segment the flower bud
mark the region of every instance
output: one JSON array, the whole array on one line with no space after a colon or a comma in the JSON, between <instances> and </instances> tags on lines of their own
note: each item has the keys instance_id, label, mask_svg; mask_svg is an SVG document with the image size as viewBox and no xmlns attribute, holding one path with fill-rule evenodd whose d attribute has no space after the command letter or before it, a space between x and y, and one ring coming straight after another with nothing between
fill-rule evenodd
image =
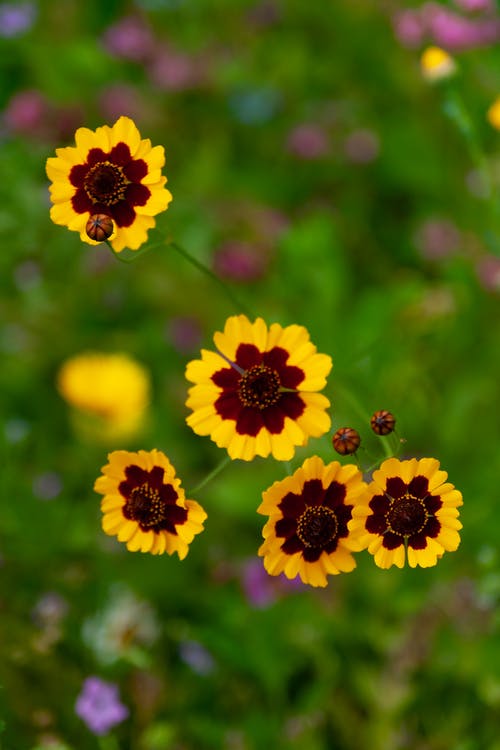
<instances>
[{"instance_id":1,"label":"flower bud","mask_svg":"<svg viewBox=\"0 0 500 750\"><path fill-rule=\"evenodd\" d=\"M110 237L113 233L114 229L112 219L108 216L104 214L96 214L89 217L86 226L86 233L88 237L96 242L102 242Z\"/></svg>"},{"instance_id":2,"label":"flower bud","mask_svg":"<svg viewBox=\"0 0 500 750\"><path fill-rule=\"evenodd\" d=\"M378 410L372 416L370 422L372 430L378 435L384 436L394 431L396 420L392 413L387 410Z\"/></svg>"},{"instance_id":3,"label":"flower bud","mask_svg":"<svg viewBox=\"0 0 500 750\"><path fill-rule=\"evenodd\" d=\"M337 429L332 439L333 448L341 455L347 455L355 453L359 447L361 440L359 434L355 429L348 427Z\"/></svg>"}]
</instances>

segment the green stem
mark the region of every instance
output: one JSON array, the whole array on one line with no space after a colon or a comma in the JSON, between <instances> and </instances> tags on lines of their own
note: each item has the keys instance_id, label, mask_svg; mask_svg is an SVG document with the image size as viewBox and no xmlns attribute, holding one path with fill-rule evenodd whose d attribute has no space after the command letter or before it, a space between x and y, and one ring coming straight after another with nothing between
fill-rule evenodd
<instances>
[{"instance_id":1,"label":"green stem","mask_svg":"<svg viewBox=\"0 0 500 750\"><path fill-rule=\"evenodd\" d=\"M167 246L171 247L196 268L203 273L224 292L226 296L238 311L243 313L250 318L255 317L237 298L229 287L225 284L223 280L214 273L206 266L195 258L177 243L173 241L166 240Z\"/></svg>"},{"instance_id":2,"label":"green stem","mask_svg":"<svg viewBox=\"0 0 500 750\"><path fill-rule=\"evenodd\" d=\"M231 458L227 455L203 480L192 489L185 493L190 496L195 494L209 483L213 479L231 462Z\"/></svg>"},{"instance_id":3,"label":"green stem","mask_svg":"<svg viewBox=\"0 0 500 750\"><path fill-rule=\"evenodd\" d=\"M364 423L368 425L370 424L370 418L359 402L348 389L341 385L337 384L336 389L344 400L348 401L353 409ZM381 441L384 452L387 458L393 457L393 453L390 446L383 436L377 436Z\"/></svg>"},{"instance_id":4,"label":"green stem","mask_svg":"<svg viewBox=\"0 0 500 750\"><path fill-rule=\"evenodd\" d=\"M119 745L117 739L114 735L108 734L109 735L98 736L98 743L100 750L119 750Z\"/></svg>"}]
</instances>

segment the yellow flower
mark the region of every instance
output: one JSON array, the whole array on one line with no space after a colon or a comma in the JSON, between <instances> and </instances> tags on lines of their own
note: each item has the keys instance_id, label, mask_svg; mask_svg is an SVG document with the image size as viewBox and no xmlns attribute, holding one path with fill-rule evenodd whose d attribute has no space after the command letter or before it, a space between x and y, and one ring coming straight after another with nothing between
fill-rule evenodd
<instances>
[{"instance_id":1,"label":"yellow flower","mask_svg":"<svg viewBox=\"0 0 500 750\"><path fill-rule=\"evenodd\" d=\"M103 513L102 526L105 533L117 537L120 542L125 542L129 551L148 552L152 554L177 553L180 559L185 559L194 536L202 531L206 513L196 501L186 499L184 491L172 465L163 452L157 450L132 452L120 450L108 454L109 463L102 468L102 475L95 481L94 490L104 496L101 502L101 509Z\"/></svg>"},{"instance_id":2,"label":"yellow flower","mask_svg":"<svg viewBox=\"0 0 500 750\"><path fill-rule=\"evenodd\" d=\"M150 389L150 381L148 373L144 367L125 354L105 354L94 352L85 352L67 360L60 368L57 378L58 390L65 400L80 412L97 418L96 428L104 429L104 437L123 437L134 434L139 426L149 401Z\"/></svg>"},{"instance_id":3,"label":"yellow flower","mask_svg":"<svg viewBox=\"0 0 500 750\"><path fill-rule=\"evenodd\" d=\"M350 526L353 510L366 490L366 485L357 466L351 464L343 465L336 461L325 466L320 457L312 456L293 475L275 483L263 493L263 501L257 511L270 517L263 530L264 541L259 550L259 555L264 558L264 566L269 574L277 575L283 572L290 579L299 575L302 581L313 586L327 586L327 574L337 574L354 570L356 564L351 552L364 548Z\"/></svg>"},{"instance_id":4,"label":"yellow flower","mask_svg":"<svg viewBox=\"0 0 500 750\"><path fill-rule=\"evenodd\" d=\"M422 74L428 81L433 82L445 79L454 74L456 70L456 64L453 58L444 50L435 46L430 46L423 51L420 59L420 63Z\"/></svg>"},{"instance_id":5,"label":"yellow flower","mask_svg":"<svg viewBox=\"0 0 500 750\"><path fill-rule=\"evenodd\" d=\"M492 104L488 110L487 114L487 118L489 122L495 130L500 130L500 96L498 96Z\"/></svg>"},{"instance_id":6,"label":"yellow flower","mask_svg":"<svg viewBox=\"0 0 500 750\"><path fill-rule=\"evenodd\" d=\"M173 197L165 187L166 179L161 173L165 159L163 146L152 147L150 139L142 140L138 129L130 118L121 116L112 127L105 125L94 131L81 127L75 133L76 147L56 148L57 156L47 159L46 172L52 183L50 187L52 206L50 213L53 222L79 232L82 241L97 245L87 234L86 227L91 216L100 215L100 224L107 215L112 219L114 230L109 239L114 251L119 252L125 248L136 250L147 240L147 231L155 226L155 215L165 210Z\"/></svg>"},{"instance_id":7,"label":"yellow flower","mask_svg":"<svg viewBox=\"0 0 500 750\"><path fill-rule=\"evenodd\" d=\"M456 551L460 542L459 530L463 527L458 520L459 513L457 509L462 503L462 494L447 482L447 473L439 469L440 463L434 458L413 459L401 461L395 458L390 458L382 463L379 470L373 472L373 481L369 486L363 502L354 507L351 528L360 535L362 543L374 557L376 564L383 569L394 565L403 568L406 555L409 567L429 567L435 565L445 551Z\"/></svg>"},{"instance_id":8,"label":"yellow flower","mask_svg":"<svg viewBox=\"0 0 500 750\"><path fill-rule=\"evenodd\" d=\"M226 448L232 459L252 460L256 455L265 457L271 454L278 460L289 460L294 454L295 446L304 446L309 438L323 435L330 428L330 419L326 411L330 404L327 398L318 393L325 385L332 363L328 355L318 354L304 326L292 325L284 328L275 323L268 327L260 317L253 324L243 315L228 318L223 332L217 332L214 336L216 351L201 350L201 359L189 362L185 377L196 385L190 389L186 406L192 410L186 421L197 435L209 435L218 446Z\"/></svg>"}]
</instances>

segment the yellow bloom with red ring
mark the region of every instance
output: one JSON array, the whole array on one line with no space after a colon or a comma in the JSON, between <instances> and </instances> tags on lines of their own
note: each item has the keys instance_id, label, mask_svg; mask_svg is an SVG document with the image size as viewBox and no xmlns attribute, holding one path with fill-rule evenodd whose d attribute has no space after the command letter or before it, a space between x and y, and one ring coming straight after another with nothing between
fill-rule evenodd
<instances>
[{"instance_id":1,"label":"yellow bloom with red ring","mask_svg":"<svg viewBox=\"0 0 500 750\"><path fill-rule=\"evenodd\" d=\"M101 509L103 513L102 526L105 533L117 537L119 541L125 543L129 551L139 551L152 554L177 553L180 559L185 559L194 536L202 531L206 513L196 501L187 499L172 465L164 453L158 450L131 452L120 450L108 454L109 463L102 468L102 475L95 481L94 490L104 496L101 502Z\"/></svg>"},{"instance_id":2,"label":"yellow bloom with red ring","mask_svg":"<svg viewBox=\"0 0 500 750\"><path fill-rule=\"evenodd\" d=\"M376 565L386 569L393 565L402 568L406 559L410 567L429 567L435 565L446 551L455 551L460 543L459 530L463 527L458 518L459 514L458 507L462 505L462 494L447 480L448 474L441 469L438 461L433 458L412 459L400 461L394 457L383 462L378 470L373 473L373 479L362 502L353 509L353 519L351 527L360 537L363 544L374 557Z\"/></svg>"},{"instance_id":3,"label":"yellow bloom with red ring","mask_svg":"<svg viewBox=\"0 0 500 750\"><path fill-rule=\"evenodd\" d=\"M90 244L97 244L87 233L87 225L91 216L110 217L114 229L109 239L114 251L119 252L126 248L137 250L147 239L147 231L156 225L154 216L165 210L173 197L165 187L166 177L161 174L166 159L163 146L152 147L150 139L143 139L131 118L121 116L111 128L105 125L93 131L84 127L78 129L75 134L75 145L56 149L56 157L48 158L46 164L47 175L51 181L50 194L53 205L50 211L51 218L54 223L80 233L81 240Z\"/></svg>"}]
</instances>

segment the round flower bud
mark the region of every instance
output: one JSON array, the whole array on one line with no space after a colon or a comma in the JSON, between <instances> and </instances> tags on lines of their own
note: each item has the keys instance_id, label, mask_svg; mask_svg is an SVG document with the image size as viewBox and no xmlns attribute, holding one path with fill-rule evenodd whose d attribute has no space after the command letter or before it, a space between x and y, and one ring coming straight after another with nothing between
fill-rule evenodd
<instances>
[{"instance_id":1,"label":"round flower bud","mask_svg":"<svg viewBox=\"0 0 500 750\"><path fill-rule=\"evenodd\" d=\"M370 422L372 430L378 435L384 436L394 431L396 420L392 413L387 410L380 410L375 412L371 418Z\"/></svg>"},{"instance_id":2,"label":"round flower bud","mask_svg":"<svg viewBox=\"0 0 500 750\"><path fill-rule=\"evenodd\" d=\"M332 439L332 443L335 451L341 455L347 455L355 453L359 447L361 440L359 434L355 429L348 427L343 427L336 431Z\"/></svg>"},{"instance_id":3,"label":"round flower bud","mask_svg":"<svg viewBox=\"0 0 500 750\"><path fill-rule=\"evenodd\" d=\"M114 230L112 219L108 216L104 214L97 214L90 216L86 224L86 233L89 238L97 242L102 242L111 236Z\"/></svg>"}]
</instances>

